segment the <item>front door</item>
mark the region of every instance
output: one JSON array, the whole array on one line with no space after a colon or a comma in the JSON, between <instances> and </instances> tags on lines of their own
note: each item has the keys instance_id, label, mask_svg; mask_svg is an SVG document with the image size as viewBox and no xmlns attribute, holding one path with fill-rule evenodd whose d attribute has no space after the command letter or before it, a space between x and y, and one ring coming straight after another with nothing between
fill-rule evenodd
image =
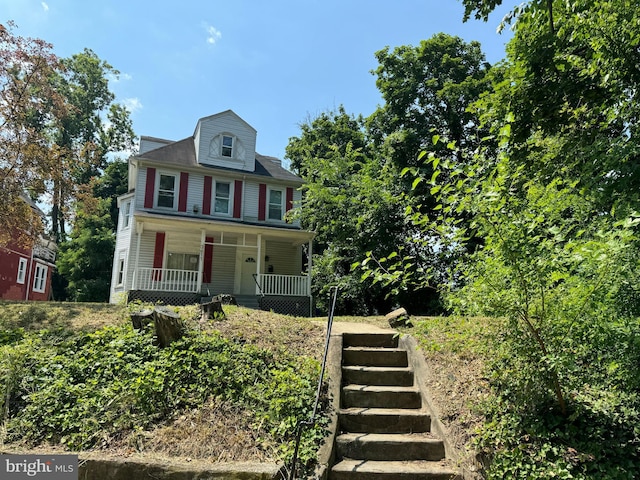
<instances>
[{"instance_id":1,"label":"front door","mask_svg":"<svg viewBox=\"0 0 640 480\"><path fill-rule=\"evenodd\" d=\"M256 285L254 277L257 271L257 256L255 252L243 252L241 255L241 263L240 294L245 295L254 295L256 290Z\"/></svg>"}]
</instances>

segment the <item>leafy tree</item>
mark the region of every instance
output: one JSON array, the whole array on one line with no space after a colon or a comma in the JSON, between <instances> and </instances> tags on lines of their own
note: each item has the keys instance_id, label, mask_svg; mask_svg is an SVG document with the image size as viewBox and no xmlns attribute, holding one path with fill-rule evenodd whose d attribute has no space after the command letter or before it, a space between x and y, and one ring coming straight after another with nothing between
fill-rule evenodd
<instances>
[{"instance_id":1,"label":"leafy tree","mask_svg":"<svg viewBox=\"0 0 640 480\"><path fill-rule=\"evenodd\" d=\"M634 26L640 20L634 3L625 0L581 1L553 3L555 28L551 30L538 23L548 8L541 2L530 2L516 19L514 37L507 47L508 58L494 79L494 93L487 96L479 107L495 136L503 127L511 130L507 148L512 168L525 168L529 177L545 182L557 175L577 181L576 188L594 195L593 207L596 212L617 212L622 218L638 207L640 180L638 168L638 96L640 76L636 60L640 35Z\"/></svg>"},{"instance_id":2,"label":"leafy tree","mask_svg":"<svg viewBox=\"0 0 640 480\"><path fill-rule=\"evenodd\" d=\"M286 148L285 158L290 160L292 170L303 177L308 177L309 171L308 159L317 158L324 158L328 155L333 153L337 147L340 153L344 155L349 144L351 149L366 151L368 145L364 128L364 121L362 117L354 117L346 113L344 106L340 105L337 111L320 113L316 118L310 119L300 125L301 132L300 137L291 137Z\"/></svg>"},{"instance_id":3,"label":"leafy tree","mask_svg":"<svg viewBox=\"0 0 640 480\"><path fill-rule=\"evenodd\" d=\"M68 298L73 301L88 301L99 302L108 301L112 262L115 245L115 239L110 212L111 199L97 199L88 194L76 204L75 223L69 239L61 244L57 260L57 267L59 272L68 283L66 287Z\"/></svg>"},{"instance_id":4,"label":"leafy tree","mask_svg":"<svg viewBox=\"0 0 640 480\"><path fill-rule=\"evenodd\" d=\"M67 100L71 107L67 114L57 119L54 141L64 154L60 158L61 165L66 167L60 169L61 174L54 179L52 188L51 233L61 240L65 237L68 212L77 191L77 186L87 184L93 176L98 175L106 166L107 154L132 148L134 136L128 111L122 106L114 102L115 96L109 89L108 79L111 74L117 76L119 72L88 48L82 52L62 61L65 71L55 78L54 83L57 89Z\"/></svg>"},{"instance_id":5,"label":"leafy tree","mask_svg":"<svg viewBox=\"0 0 640 480\"><path fill-rule=\"evenodd\" d=\"M112 231L116 231L118 219L118 213L117 198L128 191L128 161L120 159L115 159L109 162L101 176L92 182L93 190L93 197L102 199L109 200L110 204L109 208L112 225Z\"/></svg>"},{"instance_id":6,"label":"leafy tree","mask_svg":"<svg viewBox=\"0 0 640 480\"><path fill-rule=\"evenodd\" d=\"M25 192L34 199L45 192L47 182L58 173L56 160L59 150L50 147L48 139L48 123L51 117L65 111L64 99L50 86L49 79L61 67L57 57L52 53L51 45L41 40L16 36L12 31L15 25L9 21L7 26L0 25L0 197L3 207L0 212L0 246L12 241L23 244L29 243L36 234L43 230L40 217L23 198Z\"/></svg>"},{"instance_id":7,"label":"leafy tree","mask_svg":"<svg viewBox=\"0 0 640 480\"><path fill-rule=\"evenodd\" d=\"M368 120L368 126L377 146L385 145L385 152L399 168L419 165L418 156L421 151L438 151L445 154L451 152L443 146L453 141L459 148L455 151L459 161L474 152L482 136L477 115L468 108L488 87L486 76L489 68L478 42L465 43L462 39L441 32L427 40L421 41L418 47L402 46L390 51L389 47L375 53L380 66L373 72L377 77L376 84L386 102ZM445 142L433 142L432 137L437 133Z\"/></svg>"},{"instance_id":8,"label":"leafy tree","mask_svg":"<svg viewBox=\"0 0 640 480\"><path fill-rule=\"evenodd\" d=\"M305 178L303 201L298 213L302 226L317 232L314 255L314 296L319 299L321 308L326 307L321 301L326 297L330 286L338 284L341 288L339 312L353 314L365 314L384 312L401 303L412 311L437 308L437 296L432 288L423 295L410 295L407 289L394 285L383 285L373 276L364 276L352 267L355 261L363 261L368 255L375 261L387 261L387 255L395 251L400 244L406 247L406 255L417 255L416 266L423 263L423 252L415 252L409 239L413 236L404 222L402 192L396 183L397 171L391 163L385 163L373 155L364 130L363 119L348 115L341 106L338 111L324 113L301 127L301 137L292 138L287 148L287 155Z\"/></svg>"}]
</instances>

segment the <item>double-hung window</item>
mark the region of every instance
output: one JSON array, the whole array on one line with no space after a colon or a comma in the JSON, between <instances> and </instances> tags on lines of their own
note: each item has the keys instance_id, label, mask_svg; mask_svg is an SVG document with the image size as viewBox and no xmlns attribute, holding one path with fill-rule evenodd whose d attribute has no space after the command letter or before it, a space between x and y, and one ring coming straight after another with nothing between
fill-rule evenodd
<instances>
[{"instance_id":1,"label":"double-hung window","mask_svg":"<svg viewBox=\"0 0 640 480\"><path fill-rule=\"evenodd\" d=\"M118 266L116 284L117 286L121 286L124 284L125 276L125 254L126 253L122 252L119 255L118 262Z\"/></svg>"},{"instance_id":2,"label":"double-hung window","mask_svg":"<svg viewBox=\"0 0 640 480\"><path fill-rule=\"evenodd\" d=\"M26 283L25 282L27 266L27 259L23 258L20 258L19 261L17 275L17 283L22 284Z\"/></svg>"},{"instance_id":3,"label":"double-hung window","mask_svg":"<svg viewBox=\"0 0 640 480\"><path fill-rule=\"evenodd\" d=\"M130 224L131 210L132 201L128 201L126 202L125 202L122 208L123 215L123 219L122 228L125 229L129 227Z\"/></svg>"},{"instance_id":4,"label":"double-hung window","mask_svg":"<svg viewBox=\"0 0 640 480\"><path fill-rule=\"evenodd\" d=\"M222 137L221 152L221 156L230 158L234 158L233 157L234 137L227 135L223 135Z\"/></svg>"},{"instance_id":5,"label":"double-hung window","mask_svg":"<svg viewBox=\"0 0 640 480\"><path fill-rule=\"evenodd\" d=\"M284 198L282 190L275 190L271 189L273 190L269 190L268 205L268 219L273 220L282 220L283 216L283 198Z\"/></svg>"},{"instance_id":6,"label":"double-hung window","mask_svg":"<svg viewBox=\"0 0 640 480\"><path fill-rule=\"evenodd\" d=\"M34 280L33 287L33 291L41 293L45 291L47 272L48 267L40 264L36 264Z\"/></svg>"},{"instance_id":7,"label":"double-hung window","mask_svg":"<svg viewBox=\"0 0 640 480\"><path fill-rule=\"evenodd\" d=\"M177 188L177 175L161 173L159 175L157 205L159 207L175 209L176 194Z\"/></svg>"},{"instance_id":8,"label":"double-hung window","mask_svg":"<svg viewBox=\"0 0 640 480\"><path fill-rule=\"evenodd\" d=\"M231 183L227 182L215 181L214 206L214 212L221 214L230 214L231 198Z\"/></svg>"}]
</instances>

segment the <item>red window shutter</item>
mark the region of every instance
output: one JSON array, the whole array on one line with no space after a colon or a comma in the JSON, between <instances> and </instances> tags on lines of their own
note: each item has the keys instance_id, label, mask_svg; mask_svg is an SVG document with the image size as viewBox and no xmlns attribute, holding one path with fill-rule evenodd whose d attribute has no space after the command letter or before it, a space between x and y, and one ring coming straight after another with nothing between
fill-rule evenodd
<instances>
[{"instance_id":1,"label":"red window shutter","mask_svg":"<svg viewBox=\"0 0 640 480\"><path fill-rule=\"evenodd\" d=\"M153 208L154 198L154 191L156 175L156 168L147 168L146 177L145 197L144 204L144 208Z\"/></svg>"},{"instance_id":2,"label":"red window shutter","mask_svg":"<svg viewBox=\"0 0 640 480\"><path fill-rule=\"evenodd\" d=\"M186 212L187 208L188 186L189 174L186 172L181 172L180 177L179 198L178 207L178 211L182 212Z\"/></svg>"},{"instance_id":3,"label":"red window shutter","mask_svg":"<svg viewBox=\"0 0 640 480\"><path fill-rule=\"evenodd\" d=\"M286 192L286 205L285 207L287 212L293 208L293 188L289 187L287 187Z\"/></svg>"},{"instance_id":4,"label":"red window shutter","mask_svg":"<svg viewBox=\"0 0 640 480\"><path fill-rule=\"evenodd\" d=\"M258 216L258 221L264 221L266 217L266 200L267 188L266 184L259 184L259 193Z\"/></svg>"},{"instance_id":5,"label":"red window shutter","mask_svg":"<svg viewBox=\"0 0 640 480\"><path fill-rule=\"evenodd\" d=\"M202 213L205 215L209 215L211 212L212 188L212 176L205 176L204 179L203 203Z\"/></svg>"},{"instance_id":6,"label":"red window shutter","mask_svg":"<svg viewBox=\"0 0 640 480\"><path fill-rule=\"evenodd\" d=\"M242 196L243 182L239 180L235 180L234 191L233 218L241 218L242 204Z\"/></svg>"},{"instance_id":7,"label":"red window shutter","mask_svg":"<svg viewBox=\"0 0 640 480\"><path fill-rule=\"evenodd\" d=\"M162 268L163 264L164 251L165 239L165 232L156 232L153 265L154 269L158 268ZM153 280L157 281L161 280L161 272L156 272L153 277Z\"/></svg>"},{"instance_id":8,"label":"red window shutter","mask_svg":"<svg viewBox=\"0 0 640 480\"><path fill-rule=\"evenodd\" d=\"M206 237L205 242L204 252L203 273L203 283L211 283L212 279L212 267L213 251L213 247L214 237Z\"/></svg>"}]
</instances>

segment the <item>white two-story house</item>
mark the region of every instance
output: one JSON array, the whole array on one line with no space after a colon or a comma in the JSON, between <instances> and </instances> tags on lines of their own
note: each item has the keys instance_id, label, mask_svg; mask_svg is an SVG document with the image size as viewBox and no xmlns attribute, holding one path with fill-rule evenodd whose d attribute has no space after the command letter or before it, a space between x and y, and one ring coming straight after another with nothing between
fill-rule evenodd
<instances>
[{"instance_id":1,"label":"white two-story house","mask_svg":"<svg viewBox=\"0 0 640 480\"><path fill-rule=\"evenodd\" d=\"M238 302L284 313L307 315L311 312L310 280L313 232L302 230L297 222L289 220L287 213L300 200L302 180L281 166L280 160L256 153L256 130L230 110L198 120L193 136L177 141L141 136L139 154L129 159L128 193L118 198L119 218L111 284L110 302L137 299L175 305L198 303L204 298L220 294L233 294Z\"/></svg>"}]
</instances>

